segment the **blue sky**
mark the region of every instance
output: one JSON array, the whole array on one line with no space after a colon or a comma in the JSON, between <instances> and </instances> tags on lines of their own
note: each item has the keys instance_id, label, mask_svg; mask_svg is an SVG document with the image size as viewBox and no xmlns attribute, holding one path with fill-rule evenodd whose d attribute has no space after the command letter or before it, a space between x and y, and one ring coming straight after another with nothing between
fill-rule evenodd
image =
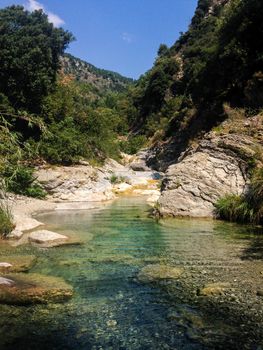
<instances>
[{"instance_id":1,"label":"blue sky","mask_svg":"<svg viewBox=\"0 0 263 350\"><path fill-rule=\"evenodd\" d=\"M177 40L180 31L186 31L194 12L198 0L74 0L0 0L0 8L14 4L26 5L28 9L43 8L49 15L50 20L56 25L67 29L73 33L77 40L69 46L68 52L93 64L98 67L115 71L133 78L137 78L151 67L155 58L159 45L164 43L170 46Z\"/></svg>"}]
</instances>

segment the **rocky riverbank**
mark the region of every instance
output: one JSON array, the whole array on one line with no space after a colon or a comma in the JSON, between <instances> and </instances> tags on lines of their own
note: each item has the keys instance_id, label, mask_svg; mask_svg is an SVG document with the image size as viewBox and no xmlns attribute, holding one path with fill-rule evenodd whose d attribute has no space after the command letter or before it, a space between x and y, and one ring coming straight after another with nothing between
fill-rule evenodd
<instances>
[{"instance_id":1,"label":"rocky riverbank","mask_svg":"<svg viewBox=\"0 0 263 350\"><path fill-rule=\"evenodd\" d=\"M155 204L160 194L158 184L160 175L146 166L145 161L145 153L141 152L137 157L126 157L124 160L125 165L119 163L111 159L107 161L103 167L94 167L85 162L76 166L60 167L44 166L36 170L35 174L39 182L47 193L47 198L43 200L20 196L13 196L10 200L14 218L15 228L8 238L19 240L15 244L35 243L35 244L52 246L71 243L68 237L63 237L54 232L42 230L43 224L32 216L43 211L66 210L74 210L93 209L99 207L115 199L120 195L142 195L146 197L149 204Z\"/></svg>"}]
</instances>

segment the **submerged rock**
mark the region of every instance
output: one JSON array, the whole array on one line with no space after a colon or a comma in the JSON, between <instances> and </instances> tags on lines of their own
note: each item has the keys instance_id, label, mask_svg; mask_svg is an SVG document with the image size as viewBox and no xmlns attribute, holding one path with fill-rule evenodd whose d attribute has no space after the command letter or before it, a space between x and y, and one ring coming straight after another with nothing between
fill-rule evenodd
<instances>
[{"instance_id":1,"label":"submerged rock","mask_svg":"<svg viewBox=\"0 0 263 350\"><path fill-rule=\"evenodd\" d=\"M213 283L205 285L205 286L197 291L197 294L200 296L215 296L224 295L227 291L231 290L231 286L230 283L226 282L216 282L218 283Z\"/></svg>"},{"instance_id":2,"label":"submerged rock","mask_svg":"<svg viewBox=\"0 0 263 350\"><path fill-rule=\"evenodd\" d=\"M9 274L6 278L0 277L0 303L4 304L19 305L25 305L58 302L64 302L73 296L73 288L62 279L57 277L45 276L37 274Z\"/></svg>"},{"instance_id":3,"label":"submerged rock","mask_svg":"<svg viewBox=\"0 0 263 350\"><path fill-rule=\"evenodd\" d=\"M25 272L29 270L33 267L36 262L36 257L31 255L26 255L28 256L0 256L0 271L1 273L20 272Z\"/></svg>"},{"instance_id":4,"label":"submerged rock","mask_svg":"<svg viewBox=\"0 0 263 350\"><path fill-rule=\"evenodd\" d=\"M149 282L153 282L158 281L164 279L175 279L179 278L182 274L184 269L176 267L167 265L157 264L152 264L144 267L139 273L137 277L139 281L144 283Z\"/></svg>"}]
</instances>

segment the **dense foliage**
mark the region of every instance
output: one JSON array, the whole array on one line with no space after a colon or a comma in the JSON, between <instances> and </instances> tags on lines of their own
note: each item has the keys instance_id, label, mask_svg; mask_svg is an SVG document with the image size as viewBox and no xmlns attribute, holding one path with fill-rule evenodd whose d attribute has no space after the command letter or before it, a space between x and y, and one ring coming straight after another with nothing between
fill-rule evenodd
<instances>
[{"instance_id":1,"label":"dense foliage","mask_svg":"<svg viewBox=\"0 0 263 350\"><path fill-rule=\"evenodd\" d=\"M13 219L12 215L11 210L7 203L2 200L0 202L0 235L1 237L5 237L9 234L11 233L15 226L14 227Z\"/></svg>"},{"instance_id":2,"label":"dense foliage","mask_svg":"<svg viewBox=\"0 0 263 350\"><path fill-rule=\"evenodd\" d=\"M223 103L227 102L234 106L252 109L256 112L262 108L263 104L263 24L262 20L263 4L262 0L231 0L219 2L217 6L213 0L199 0L197 9L188 31L182 35L176 43L169 49L164 45L160 46L157 59L152 69L142 76L133 89L130 102L137 110L130 119L131 128L140 129L142 133L152 135L157 131L162 136L176 135L183 130L188 129L188 137L192 137L194 133L198 134L201 130L207 130L223 119Z\"/></svg>"},{"instance_id":3,"label":"dense foliage","mask_svg":"<svg viewBox=\"0 0 263 350\"><path fill-rule=\"evenodd\" d=\"M38 113L43 99L53 88L56 78L56 74L59 68L59 58L73 38L70 33L61 29L54 28L52 24L48 22L47 17L42 11L35 11L31 13L24 11L23 7L17 6L13 6L0 11L0 92L4 94L8 99L11 105L18 109L23 109L33 113Z\"/></svg>"}]
</instances>

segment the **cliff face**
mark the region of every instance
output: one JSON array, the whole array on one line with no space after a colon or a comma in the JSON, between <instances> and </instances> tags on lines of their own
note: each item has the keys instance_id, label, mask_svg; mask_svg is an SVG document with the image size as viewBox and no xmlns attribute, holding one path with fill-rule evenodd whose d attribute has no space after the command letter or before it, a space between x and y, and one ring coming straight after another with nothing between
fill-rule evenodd
<instances>
[{"instance_id":1,"label":"cliff face","mask_svg":"<svg viewBox=\"0 0 263 350\"><path fill-rule=\"evenodd\" d=\"M182 154L177 163L168 166L163 182L161 196L159 200L160 213L164 216L180 216L203 217L210 217L214 215L214 205L220 197L230 194L241 195L246 187L249 180L249 171L257 162L257 166L262 167L263 155L263 115L259 115L252 118L243 118L240 116L234 120L228 120L218 127L208 133L197 143L191 146Z\"/></svg>"}]
</instances>

